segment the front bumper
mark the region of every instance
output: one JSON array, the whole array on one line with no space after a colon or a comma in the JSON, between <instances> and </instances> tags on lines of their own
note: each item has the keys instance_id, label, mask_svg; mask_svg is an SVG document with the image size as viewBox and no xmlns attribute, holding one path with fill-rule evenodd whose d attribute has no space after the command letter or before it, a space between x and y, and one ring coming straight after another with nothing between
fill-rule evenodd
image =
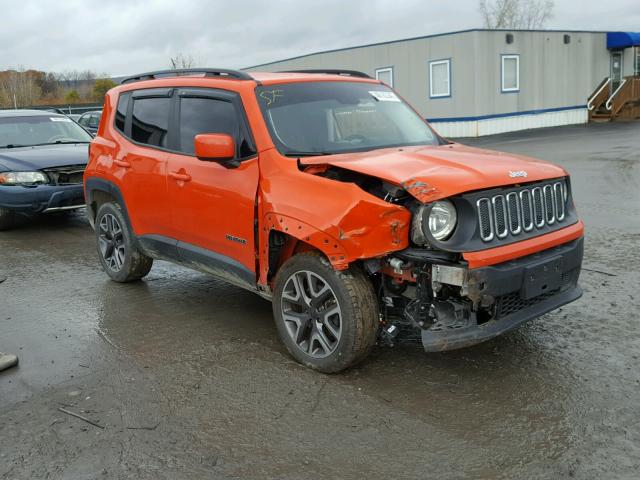
<instances>
[{"instance_id":1,"label":"front bumper","mask_svg":"<svg viewBox=\"0 0 640 480\"><path fill-rule=\"evenodd\" d=\"M491 313L490 317L480 315L470 309L465 322L458 322L448 326L439 325L437 329L426 329L421 331L423 347L428 352L433 352L458 349L476 344L495 337L520 325L581 297L582 290L577 284L583 256L583 237L568 243L515 260L488 267L468 270L466 282L467 296L478 305L486 305Z\"/></svg>"},{"instance_id":2,"label":"front bumper","mask_svg":"<svg viewBox=\"0 0 640 480\"><path fill-rule=\"evenodd\" d=\"M85 203L83 185L81 184L73 185L40 185L32 187L16 186L0 186L0 207L22 213L46 213L58 211L74 209L83 207Z\"/></svg>"}]
</instances>

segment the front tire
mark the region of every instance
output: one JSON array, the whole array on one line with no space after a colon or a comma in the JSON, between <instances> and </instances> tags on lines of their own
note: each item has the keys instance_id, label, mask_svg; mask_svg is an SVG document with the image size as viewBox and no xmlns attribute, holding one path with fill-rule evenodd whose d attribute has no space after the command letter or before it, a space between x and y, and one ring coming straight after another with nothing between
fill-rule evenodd
<instances>
[{"instance_id":1,"label":"front tire","mask_svg":"<svg viewBox=\"0 0 640 480\"><path fill-rule=\"evenodd\" d=\"M10 210L4 208L0 208L0 231L8 230L14 226L15 222L15 213Z\"/></svg>"},{"instance_id":2,"label":"front tire","mask_svg":"<svg viewBox=\"0 0 640 480\"><path fill-rule=\"evenodd\" d=\"M122 284L139 280L148 274L153 264L153 259L143 254L137 247L120 206L116 203L105 203L99 207L96 217L95 228L97 247L100 260L105 271L113 280Z\"/></svg>"},{"instance_id":3,"label":"front tire","mask_svg":"<svg viewBox=\"0 0 640 480\"><path fill-rule=\"evenodd\" d=\"M325 373L335 373L351 367L366 358L376 341L379 321L378 304L371 281L359 268L353 267L345 271L335 271L325 257L315 253L303 253L292 257L284 264L276 276L273 303L273 312L279 335L292 357L302 364Z\"/></svg>"}]
</instances>

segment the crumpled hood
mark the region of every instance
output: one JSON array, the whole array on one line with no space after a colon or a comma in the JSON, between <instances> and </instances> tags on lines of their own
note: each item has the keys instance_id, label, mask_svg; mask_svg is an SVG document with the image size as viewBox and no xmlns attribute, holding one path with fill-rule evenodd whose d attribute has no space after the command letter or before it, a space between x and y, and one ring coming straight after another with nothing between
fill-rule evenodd
<instances>
[{"instance_id":1,"label":"crumpled hood","mask_svg":"<svg viewBox=\"0 0 640 480\"><path fill-rule=\"evenodd\" d=\"M62 145L52 145L32 147L22 147L7 149L8 148L0 149L0 171L31 171L54 167L86 164L88 160L88 144L64 144Z\"/></svg>"},{"instance_id":2,"label":"crumpled hood","mask_svg":"<svg viewBox=\"0 0 640 480\"><path fill-rule=\"evenodd\" d=\"M475 190L561 177L567 175L565 170L549 163L517 155L469 147L458 144L450 144L439 146L427 146L392 148L367 152L300 158L301 165L329 165L376 177L391 183L401 186L421 202L429 202L461 193Z\"/></svg>"}]
</instances>

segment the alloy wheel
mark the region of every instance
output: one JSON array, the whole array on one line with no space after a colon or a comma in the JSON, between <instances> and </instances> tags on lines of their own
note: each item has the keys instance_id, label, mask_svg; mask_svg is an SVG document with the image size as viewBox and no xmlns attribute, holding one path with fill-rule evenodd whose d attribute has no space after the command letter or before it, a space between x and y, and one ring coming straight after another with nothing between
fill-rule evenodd
<instances>
[{"instance_id":1,"label":"alloy wheel","mask_svg":"<svg viewBox=\"0 0 640 480\"><path fill-rule=\"evenodd\" d=\"M337 298L333 290L323 278L310 271L304 270L293 273L287 280L284 287L281 300L283 318L286 330L297 347L306 354L314 358L325 358L335 351L339 343L342 331L342 312Z\"/></svg>"},{"instance_id":2,"label":"alloy wheel","mask_svg":"<svg viewBox=\"0 0 640 480\"><path fill-rule=\"evenodd\" d=\"M107 213L101 219L99 225L99 232L98 239L99 249L102 256L109 268L115 272L120 271L124 264L126 252L124 242L124 237L122 227L114 215Z\"/></svg>"}]
</instances>

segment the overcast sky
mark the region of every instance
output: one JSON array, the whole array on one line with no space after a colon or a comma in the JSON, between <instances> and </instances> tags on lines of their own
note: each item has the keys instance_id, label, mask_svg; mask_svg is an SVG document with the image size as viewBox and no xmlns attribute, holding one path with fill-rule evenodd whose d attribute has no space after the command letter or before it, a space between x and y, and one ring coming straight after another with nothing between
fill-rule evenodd
<instances>
[{"instance_id":1,"label":"overcast sky","mask_svg":"<svg viewBox=\"0 0 640 480\"><path fill-rule=\"evenodd\" d=\"M0 0L2 19L0 31L0 70L23 67L49 71L80 70L88 69L113 75L131 74L149 70L168 68L169 58L179 52L196 57L201 65L239 68L312 52L477 27L482 26L476 0L275 0L156 0L152 1L110 0L98 3L86 0L39 1L23 0ZM639 0L556 0L554 17L547 26L554 29L618 30L640 31Z\"/></svg>"}]
</instances>

